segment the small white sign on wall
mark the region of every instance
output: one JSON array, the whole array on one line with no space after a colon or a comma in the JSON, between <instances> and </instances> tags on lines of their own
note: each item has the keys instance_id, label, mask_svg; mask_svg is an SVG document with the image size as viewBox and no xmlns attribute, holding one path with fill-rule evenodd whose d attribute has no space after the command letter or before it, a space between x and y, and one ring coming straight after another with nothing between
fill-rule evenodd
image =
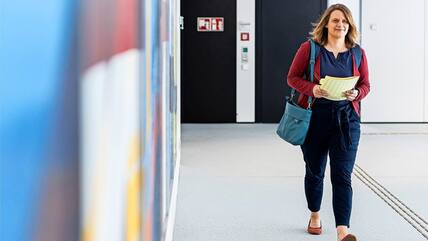
<instances>
[{"instance_id":1,"label":"small white sign on wall","mask_svg":"<svg viewBox=\"0 0 428 241\"><path fill-rule=\"evenodd\" d=\"M223 32L224 30L224 18L222 17L198 17L197 20L197 31L200 32Z\"/></svg>"}]
</instances>

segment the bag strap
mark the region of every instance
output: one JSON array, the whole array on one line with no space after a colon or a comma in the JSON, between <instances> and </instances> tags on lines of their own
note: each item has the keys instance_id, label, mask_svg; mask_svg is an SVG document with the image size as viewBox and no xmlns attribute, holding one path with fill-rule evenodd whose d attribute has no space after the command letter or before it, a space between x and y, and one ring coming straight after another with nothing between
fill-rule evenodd
<instances>
[{"instance_id":1,"label":"bag strap","mask_svg":"<svg viewBox=\"0 0 428 241\"><path fill-rule=\"evenodd\" d=\"M358 70L359 68L361 63L362 53L361 48L358 44L350 50L352 51L352 52L354 56Z\"/></svg>"},{"instance_id":2,"label":"bag strap","mask_svg":"<svg viewBox=\"0 0 428 241\"><path fill-rule=\"evenodd\" d=\"M309 81L312 82L313 82L314 76L314 68L316 56L318 55L319 49L319 45L315 43L312 39L309 40L310 44L310 50L309 69ZM309 96L308 101L308 109L310 109L312 102L312 96ZM293 100L296 91L293 87L292 89L291 94L291 100Z\"/></svg>"}]
</instances>

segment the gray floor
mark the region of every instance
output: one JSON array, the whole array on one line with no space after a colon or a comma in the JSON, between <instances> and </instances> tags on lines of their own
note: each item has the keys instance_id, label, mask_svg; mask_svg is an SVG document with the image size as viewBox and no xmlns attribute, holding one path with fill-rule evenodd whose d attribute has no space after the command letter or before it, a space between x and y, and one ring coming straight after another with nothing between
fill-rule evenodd
<instances>
[{"instance_id":1,"label":"gray floor","mask_svg":"<svg viewBox=\"0 0 428 241\"><path fill-rule=\"evenodd\" d=\"M321 213L325 233L320 236L308 235L305 231L308 220L308 213L303 188L304 165L299 147L292 146L277 138L275 132L276 125L266 124L184 124L182 128L181 168L174 235L174 241L273 241L336 240L331 200L331 187L329 177L325 181L325 190ZM428 216L427 202L428 198L428 125L390 125L368 124L362 126L363 134L361 138L357 164L369 173L426 220ZM354 199L353 212L351 222L351 231L359 236L359 240L376 241L417 241L426 239L360 181L354 175L353 179ZM326 177L330 176L327 170Z\"/></svg>"}]
</instances>

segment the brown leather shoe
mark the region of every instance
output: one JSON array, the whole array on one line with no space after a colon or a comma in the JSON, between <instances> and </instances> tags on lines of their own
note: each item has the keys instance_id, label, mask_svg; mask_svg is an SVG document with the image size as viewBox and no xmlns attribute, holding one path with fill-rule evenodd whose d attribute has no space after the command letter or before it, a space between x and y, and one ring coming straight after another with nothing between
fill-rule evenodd
<instances>
[{"instance_id":1,"label":"brown leather shoe","mask_svg":"<svg viewBox=\"0 0 428 241\"><path fill-rule=\"evenodd\" d=\"M310 219L308 224L307 231L310 234L316 235L320 235L322 232L322 223L320 227L310 227L310 223L311 221Z\"/></svg>"},{"instance_id":2,"label":"brown leather shoe","mask_svg":"<svg viewBox=\"0 0 428 241\"><path fill-rule=\"evenodd\" d=\"M351 234L347 234L344 238L341 239L341 241L357 241L357 239L355 235Z\"/></svg>"}]
</instances>

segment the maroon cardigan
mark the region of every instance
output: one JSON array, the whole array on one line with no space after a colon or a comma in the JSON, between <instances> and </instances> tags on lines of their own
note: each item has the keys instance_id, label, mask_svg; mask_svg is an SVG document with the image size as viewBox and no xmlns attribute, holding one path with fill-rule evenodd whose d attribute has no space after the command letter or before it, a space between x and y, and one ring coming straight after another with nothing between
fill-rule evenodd
<instances>
[{"instance_id":1,"label":"maroon cardigan","mask_svg":"<svg viewBox=\"0 0 428 241\"><path fill-rule=\"evenodd\" d=\"M304 79L304 76L307 70L309 62L310 46L310 41L305 41L307 42L302 43L295 56L291 65L288 73L287 80L288 85L297 90L300 94L298 101L299 106L307 108L307 104L308 96L314 97L313 91L314 85L319 84L320 76L320 56L317 55L314 68L314 82L312 83L309 81ZM362 48L362 57L359 70L355 63L355 59L353 55L353 75L356 76L360 76L360 77L355 87L358 91L358 95L352 103L354 109L358 115L360 115L359 108L359 102L369 93L370 89L369 77L367 60L365 52ZM314 104L316 104L316 99L314 99Z\"/></svg>"}]
</instances>

